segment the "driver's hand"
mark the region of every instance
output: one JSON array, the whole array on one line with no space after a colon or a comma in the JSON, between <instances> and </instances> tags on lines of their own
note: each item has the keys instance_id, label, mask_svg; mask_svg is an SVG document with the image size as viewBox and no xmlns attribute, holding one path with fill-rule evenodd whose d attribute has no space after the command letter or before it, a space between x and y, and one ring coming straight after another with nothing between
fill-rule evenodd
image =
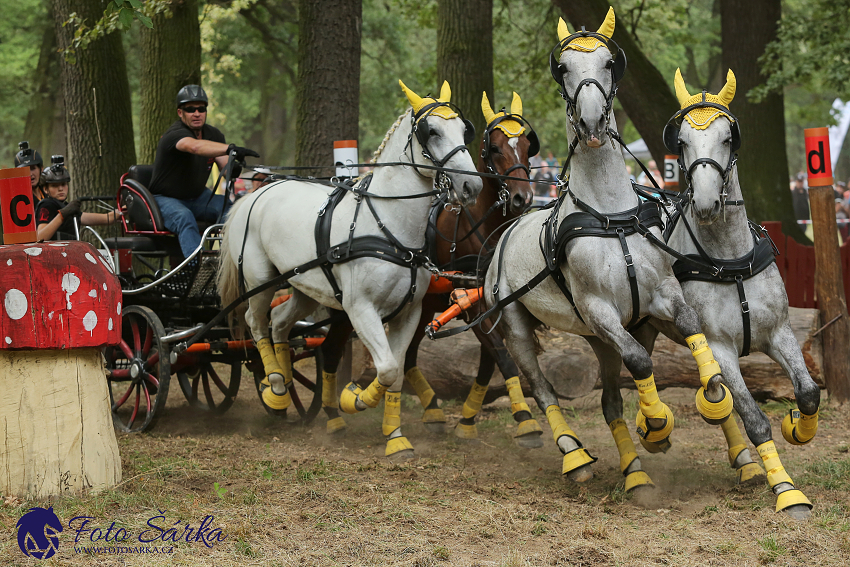
<instances>
[{"instance_id":1,"label":"driver's hand","mask_svg":"<svg viewBox=\"0 0 850 567\"><path fill-rule=\"evenodd\" d=\"M244 161L245 157L247 156L259 158L260 154L248 148L238 146L231 144L228 150L229 153L235 153L235 156L238 161Z\"/></svg>"}]
</instances>

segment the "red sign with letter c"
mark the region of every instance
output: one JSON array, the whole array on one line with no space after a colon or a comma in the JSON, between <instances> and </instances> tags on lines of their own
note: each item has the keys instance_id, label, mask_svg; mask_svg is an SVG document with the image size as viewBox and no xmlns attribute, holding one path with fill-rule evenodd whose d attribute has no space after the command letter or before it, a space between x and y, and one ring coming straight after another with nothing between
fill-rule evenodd
<instances>
[{"instance_id":1,"label":"red sign with letter c","mask_svg":"<svg viewBox=\"0 0 850 567\"><path fill-rule=\"evenodd\" d=\"M28 243L37 241L33 197L28 167L0 169L0 218L2 222L3 244L9 244Z\"/></svg>"}]
</instances>

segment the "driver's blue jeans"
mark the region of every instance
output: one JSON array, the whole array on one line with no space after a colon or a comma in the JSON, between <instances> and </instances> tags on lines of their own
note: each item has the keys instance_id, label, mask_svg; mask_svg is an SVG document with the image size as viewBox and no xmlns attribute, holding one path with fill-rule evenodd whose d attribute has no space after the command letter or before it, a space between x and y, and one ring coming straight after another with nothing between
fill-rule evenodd
<instances>
[{"instance_id":1,"label":"driver's blue jeans","mask_svg":"<svg viewBox=\"0 0 850 567\"><path fill-rule=\"evenodd\" d=\"M184 257L188 257L197 249L201 242L201 237L197 221L214 222L218 219L222 209L222 204L225 203L224 213L227 214L232 203L222 195L213 195L209 189L205 189L198 198L185 200L161 195L153 195L160 209L166 229L176 234Z\"/></svg>"}]
</instances>

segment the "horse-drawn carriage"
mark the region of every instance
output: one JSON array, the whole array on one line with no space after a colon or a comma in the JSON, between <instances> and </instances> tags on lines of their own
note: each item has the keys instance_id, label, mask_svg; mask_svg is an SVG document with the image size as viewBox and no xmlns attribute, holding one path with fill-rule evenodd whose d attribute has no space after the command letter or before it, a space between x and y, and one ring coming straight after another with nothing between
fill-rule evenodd
<instances>
[{"instance_id":1,"label":"horse-drawn carriage","mask_svg":"<svg viewBox=\"0 0 850 567\"><path fill-rule=\"evenodd\" d=\"M178 354L172 345L194 335L220 312L219 299L215 284L222 224L201 225L202 245L188 258L184 258L174 235L165 229L159 207L147 188L152 174L152 165L134 165L121 179L117 199L119 206L126 210L122 224L124 236L100 239L112 258L112 263L122 286L122 341L120 346L106 348L105 352L114 423L117 428L130 432L139 432L152 427L165 406L172 375L176 375L181 390L192 407L220 415L229 409L239 391L243 365L254 374L257 383L263 378L262 365L253 340L234 340L227 325L214 326L197 342ZM293 368L293 377L300 387L293 389L293 403L301 420L309 421L318 413L321 396L312 396L322 384ZM291 342L293 363L322 356L315 347L321 344L323 329L315 329L306 336L295 337ZM303 401L297 394L311 392ZM320 377L321 363L315 360ZM229 368L221 373L221 365Z\"/></svg>"}]
</instances>

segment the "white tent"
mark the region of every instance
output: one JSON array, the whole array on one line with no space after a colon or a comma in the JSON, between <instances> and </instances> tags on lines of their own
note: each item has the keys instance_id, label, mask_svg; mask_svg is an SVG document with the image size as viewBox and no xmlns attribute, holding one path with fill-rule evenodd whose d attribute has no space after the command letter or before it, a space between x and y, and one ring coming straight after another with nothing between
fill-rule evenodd
<instances>
[{"instance_id":1,"label":"white tent","mask_svg":"<svg viewBox=\"0 0 850 567\"><path fill-rule=\"evenodd\" d=\"M641 138L627 145L628 150L637 158L645 163L652 158L647 146L643 139ZM632 156L624 150L623 153L624 159L631 160Z\"/></svg>"}]
</instances>

